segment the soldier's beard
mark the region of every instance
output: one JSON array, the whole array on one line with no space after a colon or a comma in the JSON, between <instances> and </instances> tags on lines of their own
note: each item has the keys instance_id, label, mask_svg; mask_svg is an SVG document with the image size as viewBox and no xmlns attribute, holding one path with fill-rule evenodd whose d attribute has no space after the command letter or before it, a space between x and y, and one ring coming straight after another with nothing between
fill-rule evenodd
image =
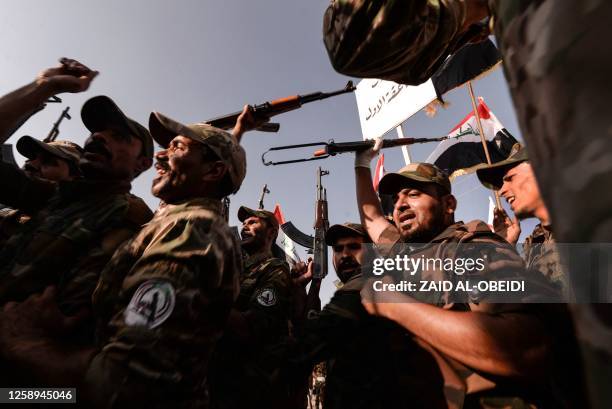
<instances>
[{"instance_id":1,"label":"soldier's beard","mask_svg":"<svg viewBox=\"0 0 612 409\"><path fill-rule=\"evenodd\" d=\"M451 224L446 218L443 209L439 208L434 212L429 220L425 220L424 223L419 223L415 228L407 229L400 229L401 238L403 242L418 243L427 243L429 242L443 231Z\"/></svg>"},{"instance_id":2,"label":"soldier's beard","mask_svg":"<svg viewBox=\"0 0 612 409\"><path fill-rule=\"evenodd\" d=\"M246 234L242 233L241 236L241 247L247 254L252 255L260 253L265 250L265 239L257 235Z\"/></svg>"},{"instance_id":3,"label":"soldier's beard","mask_svg":"<svg viewBox=\"0 0 612 409\"><path fill-rule=\"evenodd\" d=\"M357 274L361 272L361 265L353 257L352 259L341 262L336 271L337 275L341 282L345 283L352 277Z\"/></svg>"}]
</instances>

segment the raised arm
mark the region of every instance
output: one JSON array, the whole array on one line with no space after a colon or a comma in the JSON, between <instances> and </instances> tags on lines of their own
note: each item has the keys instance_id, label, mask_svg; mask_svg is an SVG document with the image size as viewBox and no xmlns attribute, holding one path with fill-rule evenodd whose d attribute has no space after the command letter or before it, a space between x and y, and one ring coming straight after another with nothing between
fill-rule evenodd
<instances>
[{"instance_id":1,"label":"raised arm","mask_svg":"<svg viewBox=\"0 0 612 409\"><path fill-rule=\"evenodd\" d=\"M56 94L67 92L75 93L87 90L91 82L98 72L92 70L75 60L62 58L59 66L42 71L34 81L0 98L0 143L4 143L25 119L41 107L47 99Z\"/></svg>"},{"instance_id":2,"label":"raised arm","mask_svg":"<svg viewBox=\"0 0 612 409\"><path fill-rule=\"evenodd\" d=\"M384 216L380 202L372 184L372 178L370 168L370 162L377 155L383 140L379 138L373 148L366 151L357 153L355 159L355 173L357 202L361 221L367 232L375 243L383 231L389 227L389 223Z\"/></svg>"}]
</instances>

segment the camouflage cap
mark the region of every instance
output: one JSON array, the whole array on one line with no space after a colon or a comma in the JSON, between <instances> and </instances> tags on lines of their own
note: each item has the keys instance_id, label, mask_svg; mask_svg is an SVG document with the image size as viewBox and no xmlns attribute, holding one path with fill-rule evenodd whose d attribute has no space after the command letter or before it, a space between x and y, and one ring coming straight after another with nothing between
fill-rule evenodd
<instances>
[{"instance_id":1,"label":"camouflage cap","mask_svg":"<svg viewBox=\"0 0 612 409\"><path fill-rule=\"evenodd\" d=\"M477 175L481 183L486 187L493 190L499 190L503 184L503 178L508 171L522 162L528 161L528 157L526 148L520 144L516 144L512 149L511 153L508 158L499 162L490 165L486 165L477 170Z\"/></svg>"},{"instance_id":2,"label":"camouflage cap","mask_svg":"<svg viewBox=\"0 0 612 409\"><path fill-rule=\"evenodd\" d=\"M371 242L369 236L364 228L361 224L349 222L346 222L342 224L336 224L330 227L327 231L325 237L326 244L331 246L335 244L339 238L344 237L358 236L363 238L365 242Z\"/></svg>"},{"instance_id":3,"label":"camouflage cap","mask_svg":"<svg viewBox=\"0 0 612 409\"><path fill-rule=\"evenodd\" d=\"M380 181L378 190L380 194L385 194L392 195L398 192L406 184L408 180L423 183L433 183L438 185L445 189L448 193L451 193L451 184L447 174L434 165L427 163L412 163L402 168L398 171L394 173L387 173Z\"/></svg>"},{"instance_id":4,"label":"camouflage cap","mask_svg":"<svg viewBox=\"0 0 612 409\"><path fill-rule=\"evenodd\" d=\"M125 131L141 140L143 147L143 151L146 157L153 158L153 143L151 135L147 129L137 122L127 117L114 102L108 96L96 96L86 101L82 108L81 113L82 121L89 131L96 132L115 128Z\"/></svg>"},{"instance_id":5,"label":"camouflage cap","mask_svg":"<svg viewBox=\"0 0 612 409\"><path fill-rule=\"evenodd\" d=\"M238 217L239 221L243 222L250 217L258 217L267 220L275 229L279 229L279 224L274 213L266 210L261 209L257 209L257 210L249 208L245 206L241 206L238 211Z\"/></svg>"},{"instance_id":6,"label":"camouflage cap","mask_svg":"<svg viewBox=\"0 0 612 409\"><path fill-rule=\"evenodd\" d=\"M41 152L46 152L54 156L67 161L76 166L78 165L83 149L75 143L69 141L59 140L48 142L44 142L30 136L26 135L19 139L16 145L17 151L22 155L29 159L33 159Z\"/></svg>"},{"instance_id":7,"label":"camouflage cap","mask_svg":"<svg viewBox=\"0 0 612 409\"><path fill-rule=\"evenodd\" d=\"M246 155L244 150L233 136L227 132L223 130L204 123L200 123L185 125L165 116L157 112L151 112L149 120L149 128L154 139L162 148L167 148L171 140L178 135L184 136L207 146L218 156L219 160L228 166L229 175L232 183L232 193L238 191L246 174Z\"/></svg>"}]
</instances>

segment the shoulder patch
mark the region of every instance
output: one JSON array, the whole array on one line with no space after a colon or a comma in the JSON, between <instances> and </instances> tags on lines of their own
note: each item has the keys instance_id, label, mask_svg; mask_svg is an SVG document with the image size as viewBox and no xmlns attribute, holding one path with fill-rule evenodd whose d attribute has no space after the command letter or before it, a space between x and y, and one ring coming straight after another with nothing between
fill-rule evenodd
<instances>
[{"instance_id":1,"label":"shoulder patch","mask_svg":"<svg viewBox=\"0 0 612 409\"><path fill-rule=\"evenodd\" d=\"M273 306L277 304L278 298L274 289L269 287L260 290L260 291L256 298L258 303L265 307Z\"/></svg>"},{"instance_id":2,"label":"shoulder patch","mask_svg":"<svg viewBox=\"0 0 612 409\"><path fill-rule=\"evenodd\" d=\"M132 297L124 313L126 326L143 326L152 329L157 327L167 320L174 310L175 304L175 290L170 282L161 280L148 280L140 285Z\"/></svg>"}]
</instances>

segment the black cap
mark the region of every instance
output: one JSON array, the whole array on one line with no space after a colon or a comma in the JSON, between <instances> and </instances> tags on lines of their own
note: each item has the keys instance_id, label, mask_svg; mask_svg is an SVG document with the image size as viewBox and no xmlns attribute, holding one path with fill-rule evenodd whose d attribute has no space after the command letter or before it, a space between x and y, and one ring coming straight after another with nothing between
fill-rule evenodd
<instances>
[{"instance_id":1,"label":"black cap","mask_svg":"<svg viewBox=\"0 0 612 409\"><path fill-rule=\"evenodd\" d=\"M526 148L520 144L516 144L513 148L513 150L507 159L501 161L490 165L487 165L477 170L477 175L481 183L486 187L493 190L500 190L503 184L503 178L508 171L523 162L528 161L528 157Z\"/></svg>"},{"instance_id":2,"label":"black cap","mask_svg":"<svg viewBox=\"0 0 612 409\"><path fill-rule=\"evenodd\" d=\"M342 224L336 224L330 227L327 231L325 237L326 244L331 246L335 244L339 238L344 237L358 236L363 238L365 243L371 241L366 231L362 225L357 223L346 222Z\"/></svg>"},{"instance_id":3,"label":"black cap","mask_svg":"<svg viewBox=\"0 0 612 409\"><path fill-rule=\"evenodd\" d=\"M82 121L89 131L94 132L102 131L111 127L115 127L128 132L142 141L144 154L149 158L153 158L153 141L149 130L134 120L126 116L111 98L102 95L94 97L86 101L82 108L81 113Z\"/></svg>"}]
</instances>

